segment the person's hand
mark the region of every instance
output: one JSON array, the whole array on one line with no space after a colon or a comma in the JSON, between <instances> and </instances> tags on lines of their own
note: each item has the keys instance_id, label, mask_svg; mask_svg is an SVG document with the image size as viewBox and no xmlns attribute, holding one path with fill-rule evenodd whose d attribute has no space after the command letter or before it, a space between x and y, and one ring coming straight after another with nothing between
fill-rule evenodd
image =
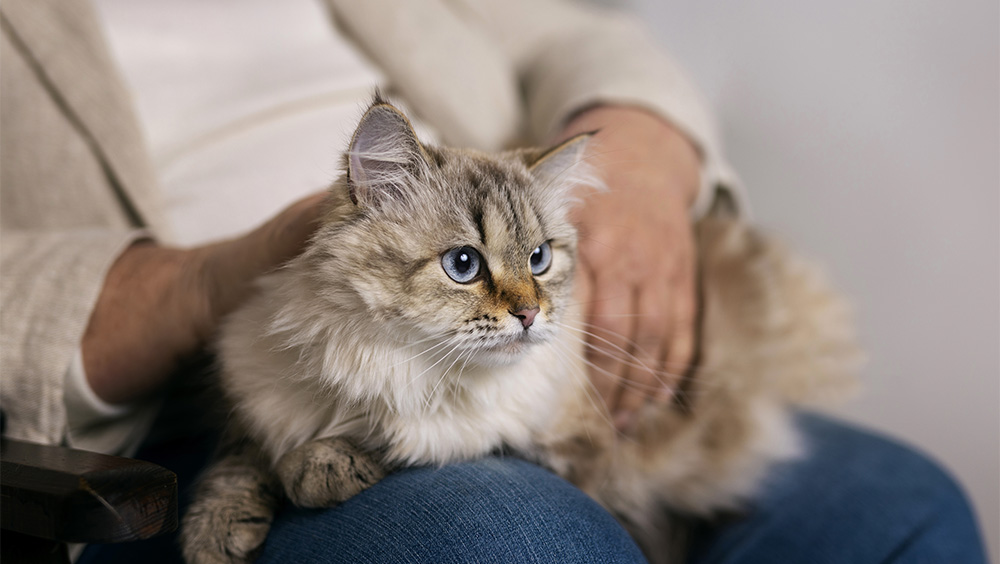
<instances>
[{"instance_id":1,"label":"person's hand","mask_svg":"<svg viewBox=\"0 0 1000 564\"><path fill-rule=\"evenodd\" d=\"M585 111L572 120L560 136L561 140L586 131L597 131L588 148L587 159L605 181L609 191L588 194L573 216L580 232L576 296L583 306L591 378L620 431L627 433L633 428L637 412L647 401L668 402L693 356L696 308L693 230L688 211L698 191L701 159L693 145L671 125L654 115L637 108L602 106Z\"/></svg>"},{"instance_id":2,"label":"person's hand","mask_svg":"<svg viewBox=\"0 0 1000 564\"><path fill-rule=\"evenodd\" d=\"M191 249L179 249L160 246L150 241L137 242L124 251L110 268L82 340L84 370L91 387L100 398L112 404L142 399L163 385L181 358L194 352L210 338L222 316L231 311L247 297L256 277L279 266L299 253L317 226L324 194L316 194L297 202L257 229L242 237Z\"/></svg>"}]
</instances>

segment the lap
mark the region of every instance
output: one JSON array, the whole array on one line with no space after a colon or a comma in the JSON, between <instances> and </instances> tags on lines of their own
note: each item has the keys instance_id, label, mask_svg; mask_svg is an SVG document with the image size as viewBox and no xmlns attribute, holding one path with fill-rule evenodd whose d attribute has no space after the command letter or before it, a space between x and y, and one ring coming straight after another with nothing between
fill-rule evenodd
<instances>
[{"instance_id":1,"label":"lap","mask_svg":"<svg viewBox=\"0 0 1000 564\"><path fill-rule=\"evenodd\" d=\"M413 468L397 472L336 508L314 511L287 506L278 514L259 561L264 562L569 562L643 562L637 547L610 514L569 483L534 465L512 458L491 458L434 468Z\"/></svg>"},{"instance_id":2,"label":"lap","mask_svg":"<svg viewBox=\"0 0 1000 564\"><path fill-rule=\"evenodd\" d=\"M435 468L416 468L394 473L366 492L331 510L305 510L288 507L279 512L261 557L264 562L348 561L353 562L433 562L466 561L497 562L637 561L642 556L610 515L575 488L545 470L516 459L490 459ZM809 449L803 459L779 467L757 501L743 517L722 522L697 524L692 564L718 564L768 562L984 562L982 543L966 500L956 485L935 463L899 444L824 417L805 415L797 419ZM145 445L138 455L178 472L183 508L190 486L211 446L198 434L187 442L176 437ZM167 536L142 542L88 547L81 562L181 562L174 537Z\"/></svg>"},{"instance_id":3,"label":"lap","mask_svg":"<svg viewBox=\"0 0 1000 564\"><path fill-rule=\"evenodd\" d=\"M983 545L967 500L952 478L930 459L896 442L831 419L814 415L801 415L796 419L807 449L804 458L777 468L760 496L744 516L721 523L701 525L691 563L716 564L770 562L853 563L900 562L984 562Z\"/></svg>"}]
</instances>

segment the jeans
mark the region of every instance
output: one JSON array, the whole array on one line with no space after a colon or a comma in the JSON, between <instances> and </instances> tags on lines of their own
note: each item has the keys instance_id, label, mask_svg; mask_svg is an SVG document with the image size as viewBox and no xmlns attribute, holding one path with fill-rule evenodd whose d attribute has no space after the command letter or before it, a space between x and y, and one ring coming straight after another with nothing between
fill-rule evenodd
<instances>
[{"instance_id":1,"label":"jeans","mask_svg":"<svg viewBox=\"0 0 1000 564\"><path fill-rule=\"evenodd\" d=\"M414 468L395 473L337 508L316 511L285 507L278 514L261 556L260 562L433 562L641 562L643 556L612 517L578 490L543 469L513 458L491 458L436 468ZM693 525L690 564L769 563L985 563L983 544L965 497L951 478L927 458L894 442L825 417L803 414L796 419L810 450L803 459L777 467L759 497L743 514ZM168 536L136 543L89 546L79 562L180 562L175 538ZM148 445L139 455L179 472L183 498L202 460L174 442L165 451L162 445Z\"/></svg>"},{"instance_id":2,"label":"jeans","mask_svg":"<svg viewBox=\"0 0 1000 564\"><path fill-rule=\"evenodd\" d=\"M436 468L423 467L397 472L333 510L306 510L287 507L279 515L258 562L268 563L299 562L305 563L422 562L439 564L456 563L536 563L581 562L631 563L644 561L640 551L610 514L571 485L539 467L516 459L491 458Z\"/></svg>"},{"instance_id":3,"label":"jeans","mask_svg":"<svg viewBox=\"0 0 1000 564\"><path fill-rule=\"evenodd\" d=\"M934 462L899 443L825 417L803 414L796 419L808 447L805 459L778 467L747 515L726 523L700 525L690 563L698 564L773 563L800 562L813 564L842 563L986 563L985 549L968 502L957 484Z\"/></svg>"}]
</instances>

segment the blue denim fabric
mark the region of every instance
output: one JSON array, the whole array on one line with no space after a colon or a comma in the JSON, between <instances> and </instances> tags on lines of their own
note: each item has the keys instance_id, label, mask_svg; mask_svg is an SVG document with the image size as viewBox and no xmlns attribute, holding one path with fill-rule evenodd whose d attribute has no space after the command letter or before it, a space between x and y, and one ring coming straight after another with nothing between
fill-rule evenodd
<instances>
[{"instance_id":1,"label":"blue denim fabric","mask_svg":"<svg viewBox=\"0 0 1000 564\"><path fill-rule=\"evenodd\" d=\"M978 564L986 561L983 542L967 501L957 484L937 465L915 451L896 442L834 420L814 415L799 415L797 422L808 446L805 459L779 467L772 475L768 486L748 514L724 524L701 526L691 564L825 563L933 563Z\"/></svg>"},{"instance_id":2,"label":"blue denim fabric","mask_svg":"<svg viewBox=\"0 0 1000 564\"><path fill-rule=\"evenodd\" d=\"M611 515L575 487L541 468L517 459L490 458L436 468L414 468L395 473L335 509L309 510L287 507L278 514L259 563L484 563L622 563L645 562L640 551Z\"/></svg>"},{"instance_id":3,"label":"blue denim fabric","mask_svg":"<svg viewBox=\"0 0 1000 564\"><path fill-rule=\"evenodd\" d=\"M489 459L437 468L419 468L400 471L336 509L306 510L287 507L279 513L262 555L261 562L633 562L642 558L614 520L575 488L546 471L517 459ZM778 468L760 498L746 514L713 523L696 523L690 564L823 563L985 563L983 544L965 497L953 480L931 461L907 447L839 422L813 415L801 415L797 421L809 446L808 457ZM180 563L175 537L165 536L145 542L89 546L79 563ZM182 488L188 488L205 454L176 439L144 447L139 456L177 471ZM199 435L203 450L211 442Z\"/></svg>"}]
</instances>

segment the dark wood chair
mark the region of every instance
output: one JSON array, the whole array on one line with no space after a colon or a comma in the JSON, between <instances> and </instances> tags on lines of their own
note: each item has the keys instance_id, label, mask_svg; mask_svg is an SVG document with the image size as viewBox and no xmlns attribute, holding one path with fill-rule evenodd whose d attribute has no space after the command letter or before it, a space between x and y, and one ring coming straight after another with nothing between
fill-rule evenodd
<instances>
[{"instance_id":1,"label":"dark wood chair","mask_svg":"<svg viewBox=\"0 0 1000 564\"><path fill-rule=\"evenodd\" d=\"M2 438L0 443L0 557L4 564L29 563L69 563L67 543L112 543L146 539L175 530L177 526L177 478L174 473L153 463L78 450L30 443Z\"/></svg>"}]
</instances>

